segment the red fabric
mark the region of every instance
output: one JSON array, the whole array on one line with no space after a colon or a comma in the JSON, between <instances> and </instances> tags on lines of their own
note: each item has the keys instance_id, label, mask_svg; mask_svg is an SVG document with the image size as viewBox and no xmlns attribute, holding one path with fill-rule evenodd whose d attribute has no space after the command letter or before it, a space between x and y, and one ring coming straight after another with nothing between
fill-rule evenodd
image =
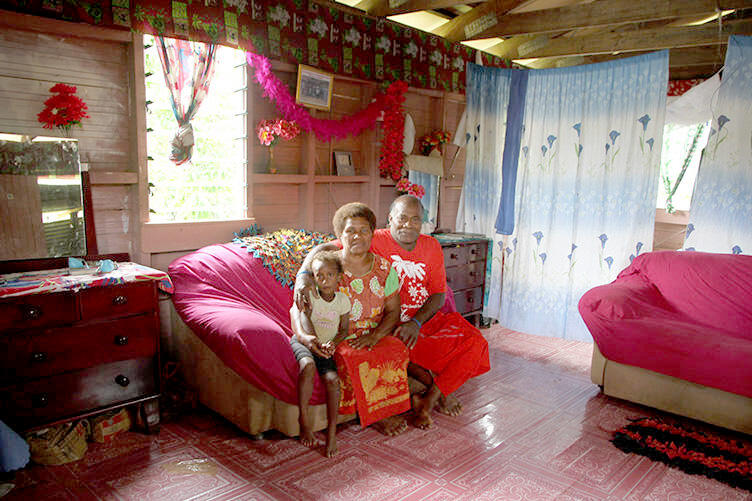
<instances>
[{"instance_id":1,"label":"red fabric","mask_svg":"<svg viewBox=\"0 0 752 501\"><path fill-rule=\"evenodd\" d=\"M668 89L667 96L679 96L683 94L689 90L693 87L704 81L704 79L689 79L685 80L670 80L668 84Z\"/></svg>"},{"instance_id":2,"label":"red fabric","mask_svg":"<svg viewBox=\"0 0 752 501\"><path fill-rule=\"evenodd\" d=\"M171 262L168 271L175 285L173 301L177 311L188 326L224 363L251 384L279 399L291 404L298 404L297 389L298 366L289 344L291 333L289 310L292 304L292 291L282 285L265 269L261 260L250 255L246 249L234 244L210 245ZM325 388L320 379L316 376L311 404L325 403Z\"/></svg>"},{"instance_id":3,"label":"red fabric","mask_svg":"<svg viewBox=\"0 0 752 501\"><path fill-rule=\"evenodd\" d=\"M417 343L410 352L410 360L420 366L435 373L434 382L444 395L451 394L469 379L490 371L489 351L488 344L479 331L457 312L446 314L438 311L421 329Z\"/></svg>"},{"instance_id":4,"label":"red fabric","mask_svg":"<svg viewBox=\"0 0 752 501\"><path fill-rule=\"evenodd\" d=\"M401 322L409 321L432 294L446 292L446 277L441 246L437 240L426 235L420 235L414 249L409 251L401 247L392 237L389 229L379 229L374 232L371 246L371 250L375 253L390 259L400 279Z\"/></svg>"},{"instance_id":5,"label":"red fabric","mask_svg":"<svg viewBox=\"0 0 752 501\"><path fill-rule=\"evenodd\" d=\"M579 303L579 311L604 357L616 362L639 367L736 394L752 397L752 280L752 256L695 252L664 251L639 255L612 283L594 288L584 294Z\"/></svg>"},{"instance_id":6,"label":"red fabric","mask_svg":"<svg viewBox=\"0 0 752 501\"><path fill-rule=\"evenodd\" d=\"M335 355L342 390L339 410L340 414L350 414L357 410L362 428L388 417L410 410L409 388L407 383L406 370L408 362L408 351L403 342L392 336L386 336L370 349L354 349L346 342L339 344L336 350Z\"/></svg>"}]
</instances>

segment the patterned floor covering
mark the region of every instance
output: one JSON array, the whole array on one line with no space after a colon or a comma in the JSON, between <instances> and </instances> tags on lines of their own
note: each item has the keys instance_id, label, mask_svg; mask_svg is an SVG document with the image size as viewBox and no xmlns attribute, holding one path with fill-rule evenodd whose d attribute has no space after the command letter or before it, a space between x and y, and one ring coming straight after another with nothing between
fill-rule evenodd
<instances>
[{"instance_id":1,"label":"patterned floor covering","mask_svg":"<svg viewBox=\"0 0 752 501\"><path fill-rule=\"evenodd\" d=\"M483 331L490 344L492 371L468 383L457 392L465 407L464 415L454 418L437 415L434 428L424 431L413 428L401 436L388 438L352 423L340 426L338 433L340 454L331 460L291 439L273 435L262 441L253 441L214 413L205 410L164 425L157 437L127 432L110 445L90 444L88 454L80 461L57 467L32 466L15 475L16 487L2 501L47 499L221 500L286 499L369 500L373 499L436 500L455 499L492 500L752 500L750 493L701 476L692 476L641 456L621 452L609 442L612 432L628 423L629 419L650 415L679 420L644 407L603 396L589 380L591 344L525 335L495 326Z\"/></svg>"}]
</instances>

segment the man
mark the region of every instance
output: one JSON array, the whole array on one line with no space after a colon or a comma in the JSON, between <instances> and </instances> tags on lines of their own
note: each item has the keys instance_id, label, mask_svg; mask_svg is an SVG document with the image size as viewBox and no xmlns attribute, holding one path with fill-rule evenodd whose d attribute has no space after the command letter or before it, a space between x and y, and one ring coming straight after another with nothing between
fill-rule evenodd
<instances>
[{"instance_id":1,"label":"man","mask_svg":"<svg viewBox=\"0 0 752 501\"><path fill-rule=\"evenodd\" d=\"M451 416L461 413L461 403L451 394L470 378L487 372L490 368L487 343L478 330L460 317L437 314L445 302L446 280L442 248L434 238L420 234L424 208L418 199L409 195L403 195L394 200L390 208L388 228L374 231L371 249L374 253L391 260L400 278L401 324L396 331L410 350L410 363L408 373L428 388L423 394L414 396L412 403L416 415L415 426L428 429L432 423L430 413L437 404L440 411ZM307 295L302 292L309 287L310 278L304 274L298 277L295 288L295 298L299 308L305 308ZM336 244L321 245L310 254Z\"/></svg>"}]
</instances>

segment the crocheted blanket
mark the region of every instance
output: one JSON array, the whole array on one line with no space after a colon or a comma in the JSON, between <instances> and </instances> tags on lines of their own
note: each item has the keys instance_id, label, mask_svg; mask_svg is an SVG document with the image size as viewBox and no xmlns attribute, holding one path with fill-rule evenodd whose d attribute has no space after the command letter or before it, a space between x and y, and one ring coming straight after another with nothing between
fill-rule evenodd
<instances>
[{"instance_id":1,"label":"crocheted blanket","mask_svg":"<svg viewBox=\"0 0 752 501\"><path fill-rule=\"evenodd\" d=\"M262 260L264 266L282 285L292 289L295 282L295 276L308 252L317 245L330 241L336 238L332 234L308 231L300 229L281 229L270 233L252 236L236 237L232 242L246 248L253 256Z\"/></svg>"}]
</instances>

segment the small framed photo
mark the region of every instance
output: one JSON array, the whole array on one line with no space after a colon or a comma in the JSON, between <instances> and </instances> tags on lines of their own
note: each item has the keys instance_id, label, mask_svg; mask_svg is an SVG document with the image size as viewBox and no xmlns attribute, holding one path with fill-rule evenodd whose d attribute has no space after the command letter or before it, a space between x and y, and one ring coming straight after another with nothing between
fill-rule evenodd
<instances>
[{"instance_id":1,"label":"small framed photo","mask_svg":"<svg viewBox=\"0 0 752 501\"><path fill-rule=\"evenodd\" d=\"M296 97L296 103L300 104L307 107L324 110L329 110L331 105L332 92L333 88L333 75L309 66L300 64L298 67Z\"/></svg>"},{"instance_id":2,"label":"small framed photo","mask_svg":"<svg viewBox=\"0 0 752 501\"><path fill-rule=\"evenodd\" d=\"M337 176L351 176L355 175L354 166L352 160L352 153L344 151L334 151L333 153L336 172Z\"/></svg>"}]
</instances>

